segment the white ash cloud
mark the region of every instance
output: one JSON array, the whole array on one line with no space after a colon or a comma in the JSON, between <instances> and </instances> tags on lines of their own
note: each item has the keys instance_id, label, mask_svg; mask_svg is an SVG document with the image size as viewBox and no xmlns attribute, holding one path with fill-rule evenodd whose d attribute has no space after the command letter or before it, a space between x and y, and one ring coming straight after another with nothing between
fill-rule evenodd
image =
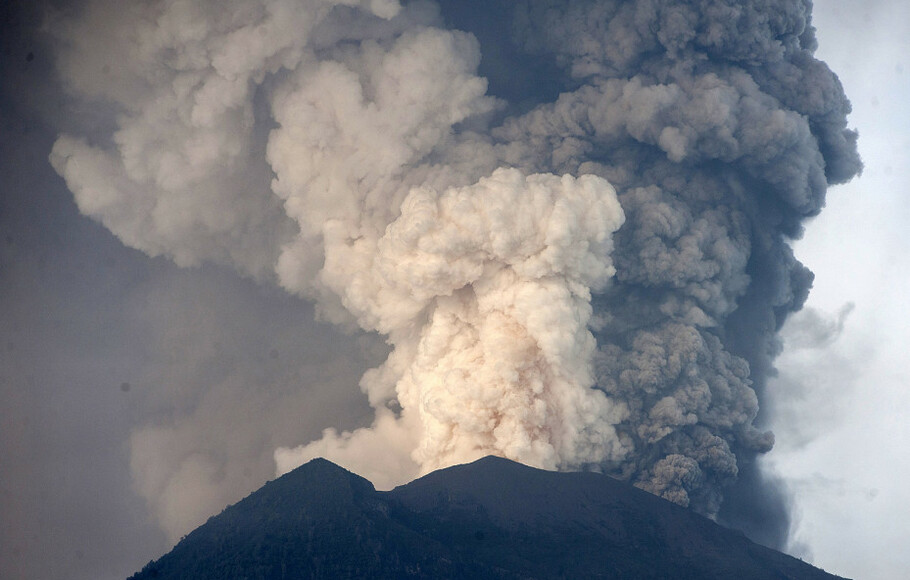
<instances>
[{"instance_id":1,"label":"white ash cloud","mask_svg":"<svg viewBox=\"0 0 910 580\"><path fill-rule=\"evenodd\" d=\"M550 468L579 466L622 457L627 451L611 426L626 414L625 409L592 387L591 360L596 344L588 328L591 290L602 289L614 271L610 261L611 234L623 220L613 189L602 178L543 175L524 176L516 169L501 169L474 185L439 192L425 187L413 189L401 205L401 214L378 240L326 249L341 254L331 266L327 255L324 273L362 327L386 334L395 350L386 365L365 377L362 383L373 405L381 408L393 398L401 408L401 425L417 431L411 457L426 471L496 453L533 465ZM319 442L293 454L283 450L280 468L284 470L326 450Z\"/></svg>"},{"instance_id":2,"label":"white ash cloud","mask_svg":"<svg viewBox=\"0 0 910 580\"><path fill-rule=\"evenodd\" d=\"M724 492L756 455L770 450L774 436L756 426L766 378L780 346L776 331L806 297L812 274L793 257L788 240L801 234L801 221L822 210L826 188L859 172L854 133L845 128L849 106L834 75L812 56L815 46L809 1L528 1L500 3L256 0L210 3L167 1L124 5L94 0L77 16L58 19L52 26L61 42L58 67L74 98L108 105L112 131L60 136L50 157L85 213L102 222L128 245L190 267L211 260L314 301L325 320L385 336L393 353L359 381L377 415L373 425L276 452L281 471L319 454L392 485L420 472L494 453L543 467L604 470L701 513L723 516ZM787 522L777 521L756 532L767 543L779 543ZM499 27L483 21L483 9L497 13ZM737 496L761 505L760 495Z\"/></svg>"}]
</instances>

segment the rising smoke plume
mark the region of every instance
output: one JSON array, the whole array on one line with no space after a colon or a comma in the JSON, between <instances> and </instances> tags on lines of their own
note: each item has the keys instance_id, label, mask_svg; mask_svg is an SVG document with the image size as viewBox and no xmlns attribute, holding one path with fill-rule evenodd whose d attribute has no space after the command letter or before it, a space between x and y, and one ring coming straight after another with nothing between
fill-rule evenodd
<instances>
[{"instance_id":1,"label":"rising smoke plume","mask_svg":"<svg viewBox=\"0 0 910 580\"><path fill-rule=\"evenodd\" d=\"M324 320L384 336L392 354L359 382L376 412L373 425L274 452L281 472L321 454L387 486L431 470L493 453L549 469L597 469L713 517L721 513L726 489L758 511L781 511L780 499L755 499L756 474L753 459L773 446L773 435L756 427L760 398L780 345L775 333L806 298L813 276L794 256L787 241L800 235L802 222L822 210L826 187L859 173L855 133L846 129L847 101L834 74L816 59L810 0L700 0L445 2L377 0L269 0L121 2L91 0L77 13L52 17L60 73L74 99L105 106L108 126L87 134L61 134L49 157L84 213L100 221L126 244L185 266L214 262L314 301ZM767 543L781 543L781 521L755 531Z\"/></svg>"}]
</instances>

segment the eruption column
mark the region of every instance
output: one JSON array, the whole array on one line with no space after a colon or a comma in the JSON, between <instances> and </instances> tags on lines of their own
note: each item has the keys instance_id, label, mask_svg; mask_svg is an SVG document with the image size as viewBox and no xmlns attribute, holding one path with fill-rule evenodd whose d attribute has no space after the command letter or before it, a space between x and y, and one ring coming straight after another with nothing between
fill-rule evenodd
<instances>
[{"instance_id":1,"label":"eruption column","mask_svg":"<svg viewBox=\"0 0 910 580\"><path fill-rule=\"evenodd\" d=\"M385 486L419 473L492 452L542 467L599 469L706 514L780 513L752 532L767 544L780 545L788 525L782 503L756 474L754 459L773 445L773 436L755 425L782 323L803 304L813 277L789 249L806 219L822 210L827 185L846 181L861 170L854 133L845 127L850 107L834 74L813 56L815 41L809 0L606 0L438 1L268 0L119 2L91 0L79 14L50 22L59 43L58 68L74 100L101 111L108 124L59 136L50 157L84 213L100 221L128 245L188 267L211 260L314 301L322 317L353 331L379 332L393 348L387 362L365 374L360 384L377 413L373 425L275 453L281 471L315 455L326 455ZM156 485L177 494L184 485Z\"/></svg>"}]
</instances>

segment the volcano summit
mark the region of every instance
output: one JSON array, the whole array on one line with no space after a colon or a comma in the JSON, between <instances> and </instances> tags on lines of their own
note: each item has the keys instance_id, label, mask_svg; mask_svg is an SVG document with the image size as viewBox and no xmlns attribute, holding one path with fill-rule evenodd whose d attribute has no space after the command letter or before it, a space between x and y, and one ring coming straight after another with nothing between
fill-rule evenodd
<instances>
[{"instance_id":1,"label":"volcano summit","mask_svg":"<svg viewBox=\"0 0 910 580\"><path fill-rule=\"evenodd\" d=\"M547 578L724 579L833 580L837 578L794 558L756 544L746 538L684 508L601 474L547 472L490 455L473 463L439 470L388 492L377 492L370 482L323 459L316 459L269 483L188 535L168 554L144 568L130 580L167 579L219 580L223 579L384 578L543 579Z\"/></svg>"}]
</instances>

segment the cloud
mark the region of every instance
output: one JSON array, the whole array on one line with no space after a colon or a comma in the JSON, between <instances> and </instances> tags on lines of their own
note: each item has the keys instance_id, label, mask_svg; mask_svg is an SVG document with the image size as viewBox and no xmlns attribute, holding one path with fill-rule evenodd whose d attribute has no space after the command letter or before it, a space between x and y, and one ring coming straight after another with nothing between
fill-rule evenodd
<instances>
[{"instance_id":1,"label":"cloud","mask_svg":"<svg viewBox=\"0 0 910 580\"><path fill-rule=\"evenodd\" d=\"M121 10L96 0L77 16L52 23L60 45L58 65L72 98L109 107L110 132L62 134L50 157L81 208L131 246L188 267L212 261L314 301L320 316L353 332L378 332L392 348L388 359L359 380L376 414L372 428L325 432L323 439L276 453L282 471L318 452L376 474L376 449L393 448L388 483L491 452L544 467L604 470L710 516L724 517L724 491L740 486L738 511L776 513L755 532L759 540L779 546L788 526L780 494L757 492L760 475L750 465L773 445L773 435L758 426L759 409L780 343L777 331L804 302L813 278L789 248L805 220L822 210L827 185L844 181L861 171L854 132L845 129L850 107L834 74L812 56L816 46L808 2L789 0L658 2L528 1L493 5L502 20L497 35L451 2L426 3L236 0L228 6L175 2L131 4ZM169 484L212 498L211 481L230 476L233 459L223 474L205 455L163 453L174 435L188 442L206 437L190 424L136 431L133 456L151 457L155 470L136 470L137 484L163 514L181 512L169 503ZM520 66L527 72L501 82L480 76ZM240 386L220 386L226 400L244 400ZM235 410L209 421L205 424L235 421Z\"/></svg>"}]
</instances>

